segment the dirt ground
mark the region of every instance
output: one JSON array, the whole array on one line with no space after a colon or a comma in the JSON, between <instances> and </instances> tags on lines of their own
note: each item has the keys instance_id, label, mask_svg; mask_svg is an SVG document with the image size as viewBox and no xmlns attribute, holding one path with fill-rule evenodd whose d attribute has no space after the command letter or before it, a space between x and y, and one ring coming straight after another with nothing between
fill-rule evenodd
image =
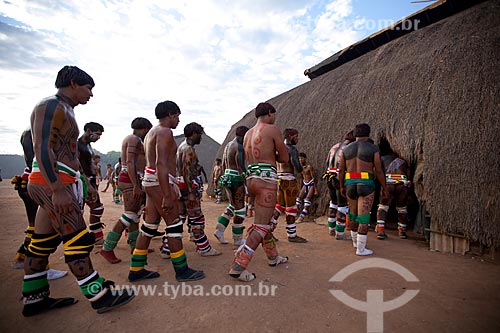
<instances>
[{"instance_id":1,"label":"dirt ground","mask_svg":"<svg viewBox=\"0 0 500 333\"><path fill-rule=\"evenodd\" d=\"M384 302L400 297L406 290L419 290L418 294L405 305L383 314L383 327L385 332L500 332L500 266L498 262L472 255L461 256L430 252L427 245L410 234L410 240L400 240L394 232L389 232L389 240L378 241L372 231L369 235L368 247L376 253L369 258L385 258L403 266L418 278L418 282L408 282L396 272L380 268L363 269L352 274L341 283L328 281L337 273L351 264L368 258L355 256L351 241L338 241L329 236L324 217L297 226L298 233L310 241L305 244L289 243L286 238L285 224L281 217L276 234L280 253L289 257L289 262L277 267L269 267L262 249L258 249L249 269L257 274L257 279L249 283L236 281L227 275L234 248L232 244L220 245L213 236L216 220L225 205L217 205L209 198L205 198L202 205L207 221L207 233L213 246L224 253L220 256L205 258L195 254L194 245L184 238L189 266L206 272L206 279L184 284L176 282L170 261L159 257L160 239L153 239L150 247L156 250L149 255L147 268L161 272L161 278L133 284L139 288L149 287L150 294L145 294L145 289L128 305L101 315L95 313L81 293L72 275L51 282L51 295L55 297L72 296L80 301L69 308L55 310L30 318L21 316L22 306L20 300L23 271L11 269L11 261L23 237L26 219L22 202L7 180L0 183L0 209L4 230L0 235L0 251L5 254L0 258L2 307L0 311L0 331L5 332L121 331L176 332L196 331L211 332L239 331L244 332L367 332L367 314L346 305L333 296L330 290L342 290L353 298L366 302L368 290L383 290ZM115 266L108 263L97 253L91 254L95 269L103 276L121 285L128 284L127 279L130 256L128 245L122 237L116 250L117 256L124 260ZM121 213L122 206L112 203L111 193L101 193L105 208L103 221L110 229ZM66 270L61 246L51 258L51 268ZM231 239L230 230L226 230L226 239ZM249 218L244 223L251 223L253 219Z\"/></svg>"}]
</instances>

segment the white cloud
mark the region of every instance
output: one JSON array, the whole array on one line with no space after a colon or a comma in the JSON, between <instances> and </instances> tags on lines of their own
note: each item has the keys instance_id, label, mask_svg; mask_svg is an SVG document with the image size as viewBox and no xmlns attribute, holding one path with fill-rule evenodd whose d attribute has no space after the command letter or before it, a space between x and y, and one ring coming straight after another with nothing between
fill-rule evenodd
<instances>
[{"instance_id":1,"label":"white cloud","mask_svg":"<svg viewBox=\"0 0 500 333\"><path fill-rule=\"evenodd\" d=\"M17 32L0 30L0 49L9 42L22 42L15 54L9 53L7 59L0 60L0 104L16 117L16 123L7 118L0 119L0 128L12 128L14 133L1 131L3 144L0 153L20 153L18 138L23 129L27 127L30 112L38 100L55 93L54 82L57 71L65 64L78 65L95 79L94 97L88 104L75 109L80 129L87 121L97 121L105 126L104 136L93 146L102 152L119 149L122 138L131 132L130 123L137 116L147 117L155 125L154 108L158 102L171 98L182 108L181 123L175 134L181 134L184 125L195 120L205 127L205 133L222 143L231 126L259 102L269 99L308 80L302 72L346 46L356 41L359 37L349 24L341 24L352 18L352 0L318 1L273 1L255 0L235 1L209 0L199 1L105 1L89 0L47 2L21 1L0 3L0 14L8 19L9 27L18 26ZM12 67L16 57L21 57L16 67ZM21 35L20 26L25 27Z\"/></svg>"}]
</instances>

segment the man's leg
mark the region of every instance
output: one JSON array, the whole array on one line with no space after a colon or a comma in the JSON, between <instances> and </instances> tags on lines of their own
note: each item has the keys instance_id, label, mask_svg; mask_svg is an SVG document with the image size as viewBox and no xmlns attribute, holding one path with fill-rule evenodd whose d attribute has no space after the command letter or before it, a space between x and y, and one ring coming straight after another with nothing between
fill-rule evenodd
<instances>
[{"instance_id":1,"label":"man's leg","mask_svg":"<svg viewBox=\"0 0 500 333\"><path fill-rule=\"evenodd\" d=\"M348 240L351 238L345 235L346 221L346 217L349 211L347 200L341 195L340 190L337 190L336 193L338 205L336 215L336 219L335 236L337 240Z\"/></svg>"},{"instance_id":2,"label":"man's leg","mask_svg":"<svg viewBox=\"0 0 500 333\"><path fill-rule=\"evenodd\" d=\"M121 259L117 258L114 252L114 250L125 229L128 229L128 242L132 252L135 247L136 241L139 234L139 222L145 200L136 200L133 194L133 185L129 183L120 182L119 186L122 190L124 201L124 211L119 219L115 224L112 230L108 232L104 242L103 247L100 253L106 260L113 264L121 262Z\"/></svg>"},{"instance_id":3,"label":"man's leg","mask_svg":"<svg viewBox=\"0 0 500 333\"><path fill-rule=\"evenodd\" d=\"M22 181L19 185L19 189L18 193L24 203L27 216L28 220L28 226L25 232L25 240L21 245L17 253L13 264L13 268L18 269L24 268L24 262L25 256L33 234L35 230L35 223L36 215L39 205L33 200L32 200L28 193L27 186L27 179L22 179ZM54 280L63 277L67 275L67 271L63 271L59 270L51 269L47 265L47 280Z\"/></svg>"},{"instance_id":4,"label":"man's leg","mask_svg":"<svg viewBox=\"0 0 500 333\"><path fill-rule=\"evenodd\" d=\"M206 257L211 256L216 256L222 253L211 247L210 243L204 231L205 225L205 218L201 210L200 203L199 201L197 207L191 209L187 208L187 212L192 231L197 252L202 256Z\"/></svg>"},{"instance_id":5,"label":"man's leg","mask_svg":"<svg viewBox=\"0 0 500 333\"><path fill-rule=\"evenodd\" d=\"M356 187L356 185L347 185L346 188L347 199L349 211L348 213L349 227L351 235L352 243L354 248L357 248L357 244L358 228L359 226L357 217L358 213L358 208L357 204L358 198Z\"/></svg>"},{"instance_id":6,"label":"man's leg","mask_svg":"<svg viewBox=\"0 0 500 333\"><path fill-rule=\"evenodd\" d=\"M147 271L144 268L147 257L147 250L150 240L155 235L161 216L166 222L167 226L165 236L168 240L168 245L170 253L170 258L176 274L176 278L179 282L199 280L205 277L203 271L194 270L188 267L185 253L182 242L183 222L179 217L179 204L176 198L174 198L173 209L171 213L160 216L160 211L164 212L162 208L163 193L159 186L145 188L147 195L146 206L146 216L134 252L136 264L131 265L131 272L129 275L129 281L132 274L143 275L149 272L148 276L145 276L139 279L158 277L159 273Z\"/></svg>"},{"instance_id":7,"label":"man's leg","mask_svg":"<svg viewBox=\"0 0 500 333\"><path fill-rule=\"evenodd\" d=\"M329 191L330 199L328 211L328 218L327 222L330 236L335 236L336 222L336 218L338 206L337 191L335 187L334 182L333 180L328 180L327 185Z\"/></svg>"},{"instance_id":8,"label":"man's leg","mask_svg":"<svg viewBox=\"0 0 500 333\"><path fill-rule=\"evenodd\" d=\"M286 213L285 208L286 205L285 200L284 192L281 186L282 182L282 180L278 180L278 188L276 196L276 202L272 217L271 218L271 222L275 225L277 225L279 217L284 214Z\"/></svg>"},{"instance_id":9,"label":"man's leg","mask_svg":"<svg viewBox=\"0 0 500 333\"><path fill-rule=\"evenodd\" d=\"M246 196L246 216L249 217L253 217L254 213L254 198L252 197Z\"/></svg>"},{"instance_id":10,"label":"man's leg","mask_svg":"<svg viewBox=\"0 0 500 333\"><path fill-rule=\"evenodd\" d=\"M249 193L254 197L255 213L255 223L251 228L244 244L239 247L236 253L230 268L229 275L242 281L252 281L257 276L253 273L250 273L247 269L249 264L253 257L255 251L259 244L263 244L264 249L263 239L267 236L268 240L272 235L271 229L275 227L269 224L275 210L276 202L276 186L258 179L250 179L247 184L249 189ZM279 261L279 263L286 262L286 257L278 256L275 246L270 254L275 258L268 258L270 261L273 260Z\"/></svg>"},{"instance_id":11,"label":"man's leg","mask_svg":"<svg viewBox=\"0 0 500 333\"><path fill-rule=\"evenodd\" d=\"M106 192L110 184L110 182L108 179L105 189L100 192L105 193Z\"/></svg>"},{"instance_id":12,"label":"man's leg","mask_svg":"<svg viewBox=\"0 0 500 333\"><path fill-rule=\"evenodd\" d=\"M115 224L112 230L108 232L103 244L103 248L99 252L106 260L112 264L115 264L121 262L121 259L117 258L114 252L114 250L125 228L129 227L133 222L129 222L135 217L129 212L124 212L119 220Z\"/></svg>"},{"instance_id":13,"label":"man's leg","mask_svg":"<svg viewBox=\"0 0 500 333\"><path fill-rule=\"evenodd\" d=\"M224 239L224 232L228 226L229 222L234 216L233 195L230 190L226 187L226 193L228 197L230 202L224 211L219 217L217 221L216 229L214 233L214 237L219 240L220 244L225 244L229 243Z\"/></svg>"},{"instance_id":14,"label":"man's leg","mask_svg":"<svg viewBox=\"0 0 500 333\"><path fill-rule=\"evenodd\" d=\"M244 223L244 221L246 213L246 209L243 204L243 207L239 208L240 209L235 210L235 216L233 220L232 231L233 242L235 246L241 246L245 241L243 237L243 233L245 228Z\"/></svg>"},{"instance_id":15,"label":"man's leg","mask_svg":"<svg viewBox=\"0 0 500 333\"><path fill-rule=\"evenodd\" d=\"M49 261L48 259L50 254L55 252L61 241L60 235L52 228L45 212L41 209L40 215L44 215L44 219L40 218L38 223L39 228L33 233L32 240L28 246L24 266L25 273L22 285L22 290L24 305L22 314L27 317L35 315L51 309L68 306L76 303L78 299L70 298L60 298L58 299L50 298L50 290L47 275L47 268Z\"/></svg>"},{"instance_id":16,"label":"man's leg","mask_svg":"<svg viewBox=\"0 0 500 333\"><path fill-rule=\"evenodd\" d=\"M157 232L161 217L158 211L162 211L162 201L163 199L162 192L159 186L145 188L146 194L146 209L145 219L141 227L131 258L130 267L130 271L127 279L132 282L159 277L160 275L158 272L150 271L144 268L147 264L148 249L152 238L157 235Z\"/></svg>"},{"instance_id":17,"label":"man's leg","mask_svg":"<svg viewBox=\"0 0 500 333\"><path fill-rule=\"evenodd\" d=\"M312 200L314 195L314 183L311 184L302 186L301 193L303 189L304 191L304 205L302 211L301 211L299 219L301 219L301 223L309 214L309 209L312 204ZM298 219L296 223L299 223Z\"/></svg>"},{"instance_id":18,"label":"man's leg","mask_svg":"<svg viewBox=\"0 0 500 333\"><path fill-rule=\"evenodd\" d=\"M89 227L90 231L94 234L95 240L96 245L102 245L104 241L103 224L101 220L104 210L104 206L100 201L99 195L96 201L92 202L86 202L88 207L90 208Z\"/></svg>"},{"instance_id":19,"label":"man's leg","mask_svg":"<svg viewBox=\"0 0 500 333\"><path fill-rule=\"evenodd\" d=\"M168 216L163 217L165 218L167 225L165 235L168 241L171 259L172 264L176 274L176 280L179 282L185 282L203 279L205 276L204 272L200 270L195 270L188 267L186 254L182 244L183 222L178 217L178 210L174 210L174 212Z\"/></svg>"},{"instance_id":20,"label":"man's leg","mask_svg":"<svg viewBox=\"0 0 500 333\"><path fill-rule=\"evenodd\" d=\"M215 185L214 192L214 193L216 200L215 204L219 204L221 203L222 193L222 189L218 183L218 180Z\"/></svg>"},{"instance_id":21,"label":"man's leg","mask_svg":"<svg viewBox=\"0 0 500 333\"><path fill-rule=\"evenodd\" d=\"M308 241L306 239L297 235L296 226L295 220L297 215L297 211L296 198L299 191L296 179L291 181L286 181L285 184L288 183L288 186L284 185L284 197L286 206L285 210L286 218L286 229L289 242L300 243L305 243Z\"/></svg>"},{"instance_id":22,"label":"man's leg","mask_svg":"<svg viewBox=\"0 0 500 333\"><path fill-rule=\"evenodd\" d=\"M380 197L380 202L378 206L377 213L377 222L376 226L377 238L383 240L388 237L385 232L385 224L387 216L392 200L393 193L392 193L392 185L388 185L388 197Z\"/></svg>"},{"instance_id":23,"label":"man's leg","mask_svg":"<svg viewBox=\"0 0 500 333\"><path fill-rule=\"evenodd\" d=\"M373 251L366 248L368 228L370 223L370 210L372 206L375 195L374 190L371 193L365 196L359 196L357 204L358 206L358 214L357 219L358 225L357 246L356 255L364 256L373 254ZM365 186L364 184L360 186Z\"/></svg>"},{"instance_id":24,"label":"man's leg","mask_svg":"<svg viewBox=\"0 0 500 333\"><path fill-rule=\"evenodd\" d=\"M46 272L49 254L54 252L63 239L65 260L73 274L76 278L82 292L91 303L92 307L99 313L106 312L129 302L136 295L128 290L123 290L111 292L110 288L114 283L101 277L93 268L89 255L94 245L94 236L88 232L77 201L73 194L72 186L66 186L67 194L73 196L73 211L64 215L56 213L52 204L51 197L47 195L47 187L29 184L29 193L35 202L41 205L35 221L35 230L32 241L29 246L25 266L25 275L23 283L24 308L23 315L32 316L44 311L73 304L77 301L72 298L53 299L49 297L50 293ZM52 221L49 216L53 217Z\"/></svg>"},{"instance_id":25,"label":"man's leg","mask_svg":"<svg viewBox=\"0 0 500 333\"><path fill-rule=\"evenodd\" d=\"M398 213L398 234L401 239L408 239L407 232L407 222L408 218L407 209L408 198L407 187L401 183L396 186L396 199L395 197L396 205L396 209Z\"/></svg>"},{"instance_id":26,"label":"man's leg","mask_svg":"<svg viewBox=\"0 0 500 333\"><path fill-rule=\"evenodd\" d=\"M306 187L304 186L302 186L295 200L295 206L297 210L297 213L303 206L304 208L304 199L306 195ZM297 223L301 223L303 221L303 217L301 214L298 219Z\"/></svg>"},{"instance_id":27,"label":"man's leg","mask_svg":"<svg viewBox=\"0 0 500 333\"><path fill-rule=\"evenodd\" d=\"M25 231L25 237L24 241L20 246L16 254L12 267L15 269L22 269L24 266L24 261L27 248L31 240L32 236L34 232L35 224L35 219L38 208L38 204L32 200L29 196L26 188L27 184L25 181L23 184L17 184L18 188L18 194L23 201L25 208L28 220L28 225ZM19 187L24 186L21 188Z\"/></svg>"}]
</instances>

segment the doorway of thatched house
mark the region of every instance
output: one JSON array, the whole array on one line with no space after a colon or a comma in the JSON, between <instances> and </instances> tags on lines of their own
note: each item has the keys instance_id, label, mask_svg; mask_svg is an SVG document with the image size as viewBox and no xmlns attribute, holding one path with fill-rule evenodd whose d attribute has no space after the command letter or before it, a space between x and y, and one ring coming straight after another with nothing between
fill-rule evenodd
<instances>
[{"instance_id":1,"label":"doorway of thatched house","mask_svg":"<svg viewBox=\"0 0 500 333\"><path fill-rule=\"evenodd\" d=\"M418 233L423 234L424 228L419 227L420 223L419 215L421 211L418 200L412 187L408 187L407 222L407 230L413 230ZM391 230L397 230L398 226L398 216L395 203L392 203L387 214L387 219L385 224L385 228ZM388 155L392 152L396 153L399 157L399 152L393 150L389 141L385 136L382 135L378 143L381 158ZM371 212L371 224L375 227L377 219L377 211L380 200L380 185L377 183L376 193ZM408 162L411 172L410 180L412 180L415 173L416 163ZM385 169L388 165L383 166Z\"/></svg>"}]
</instances>

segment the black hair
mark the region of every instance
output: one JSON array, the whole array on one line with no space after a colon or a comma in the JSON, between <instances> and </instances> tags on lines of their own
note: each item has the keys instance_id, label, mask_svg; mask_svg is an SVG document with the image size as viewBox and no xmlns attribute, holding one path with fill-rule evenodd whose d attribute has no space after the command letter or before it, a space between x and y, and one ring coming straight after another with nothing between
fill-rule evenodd
<instances>
[{"instance_id":1,"label":"black hair","mask_svg":"<svg viewBox=\"0 0 500 333\"><path fill-rule=\"evenodd\" d=\"M304 152L300 152L299 155L299 157L307 158L306 154Z\"/></svg>"},{"instance_id":2,"label":"black hair","mask_svg":"<svg viewBox=\"0 0 500 333\"><path fill-rule=\"evenodd\" d=\"M354 133L352 129L351 131L350 131L347 133L346 134L344 138L344 139L353 142L351 141L355 141L355 138L353 133Z\"/></svg>"},{"instance_id":3,"label":"black hair","mask_svg":"<svg viewBox=\"0 0 500 333\"><path fill-rule=\"evenodd\" d=\"M353 133L355 137L368 137L370 134L370 130L371 130L369 125L365 123L361 124L356 125L356 126Z\"/></svg>"},{"instance_id":4,"label":"black hair","mask_svg":"<svg viewBox=\"0 0 500 333\"><path fill-rule=\"evenodd\" d=\"M182 113L179 107L179 106L175 103L171 101L166 101L158 103L155 109L155 114L157 119L161 119L166 117L169 115L173 115Z\"/></svg>"},{"instance_id":5,"label":"black hair","mask_svg":"<svg viewBox=\"0 0 500 333\"><path fill-rule=\"evenodd\" d=\"M283 132L284 139L285 138L290 137L295 135L299 133L298 132L296 129L292 128L286 128Z\"/></svg>"},{"instance_id":6,"label":"black hair","mask_svg":"<svg viewBox=\"0 0 500 333\"><path fill-rule=\"evenodd\" d=\"M89 122L84 125L84 131L87 131L88 129L93 132L98 131L104 132L104 128L101 124L94 122Z\"/></svg>"},{"instance_id":7,"label":"black hair","mask_svg":"<svg viewBox=\"0 0 500 333\"><path fill-rule=\"evenodd\" d=\"M93 78L84 71L75 66L65 66L58 72L55 84L55 88L60 88L70 86L71 82L72 81L79 85L83 85L90 84L93 88L95 85Z\"/></svg>"},{"instance_id":8,"label":"black hair","mask_svg":"<svg viewBox=\"0 0 500 333\"><path fill-rule=\"evenodd\" d=\"M131 126L132 129L150 129L152 128L152 124L151 123L148 119L141 117L137 117L132 121Z\"/></svg>"},{"instance_id":9,"label":"black hair","mask_svg":"<svg viewBox=\"0 0 500 333\"><path fill-rule=\"evenodd\" d=\"M247 126L240 126L236 128L236 136L240 137L244 137L244 136L249 129Z\"/></svg>"},{"instance_id":10,"label":"black hair","mask_svg":"<svg viewBox=\"0 0 500 333\"><path fill-rule=\"evenodd\" d=\"M195 133L199 134L203 134L203 127L199 124L195 122L194 122L187 124L184 128L184 136L187 138L191 136Z\"/></svg>"},{"instance_id":11,"label":"black hair","mask_svg":"<svg viewBox=\"0 0 500 333\"><path fill-rule=\"evenodd\" d=\"M265 102L263 103L259 103L256 108L255 110L255 114L256 118L259 118L261 116L267 115L271 113L275 113L276 111L276 109L269 103Z\"/></svg>"}]
</instances>

